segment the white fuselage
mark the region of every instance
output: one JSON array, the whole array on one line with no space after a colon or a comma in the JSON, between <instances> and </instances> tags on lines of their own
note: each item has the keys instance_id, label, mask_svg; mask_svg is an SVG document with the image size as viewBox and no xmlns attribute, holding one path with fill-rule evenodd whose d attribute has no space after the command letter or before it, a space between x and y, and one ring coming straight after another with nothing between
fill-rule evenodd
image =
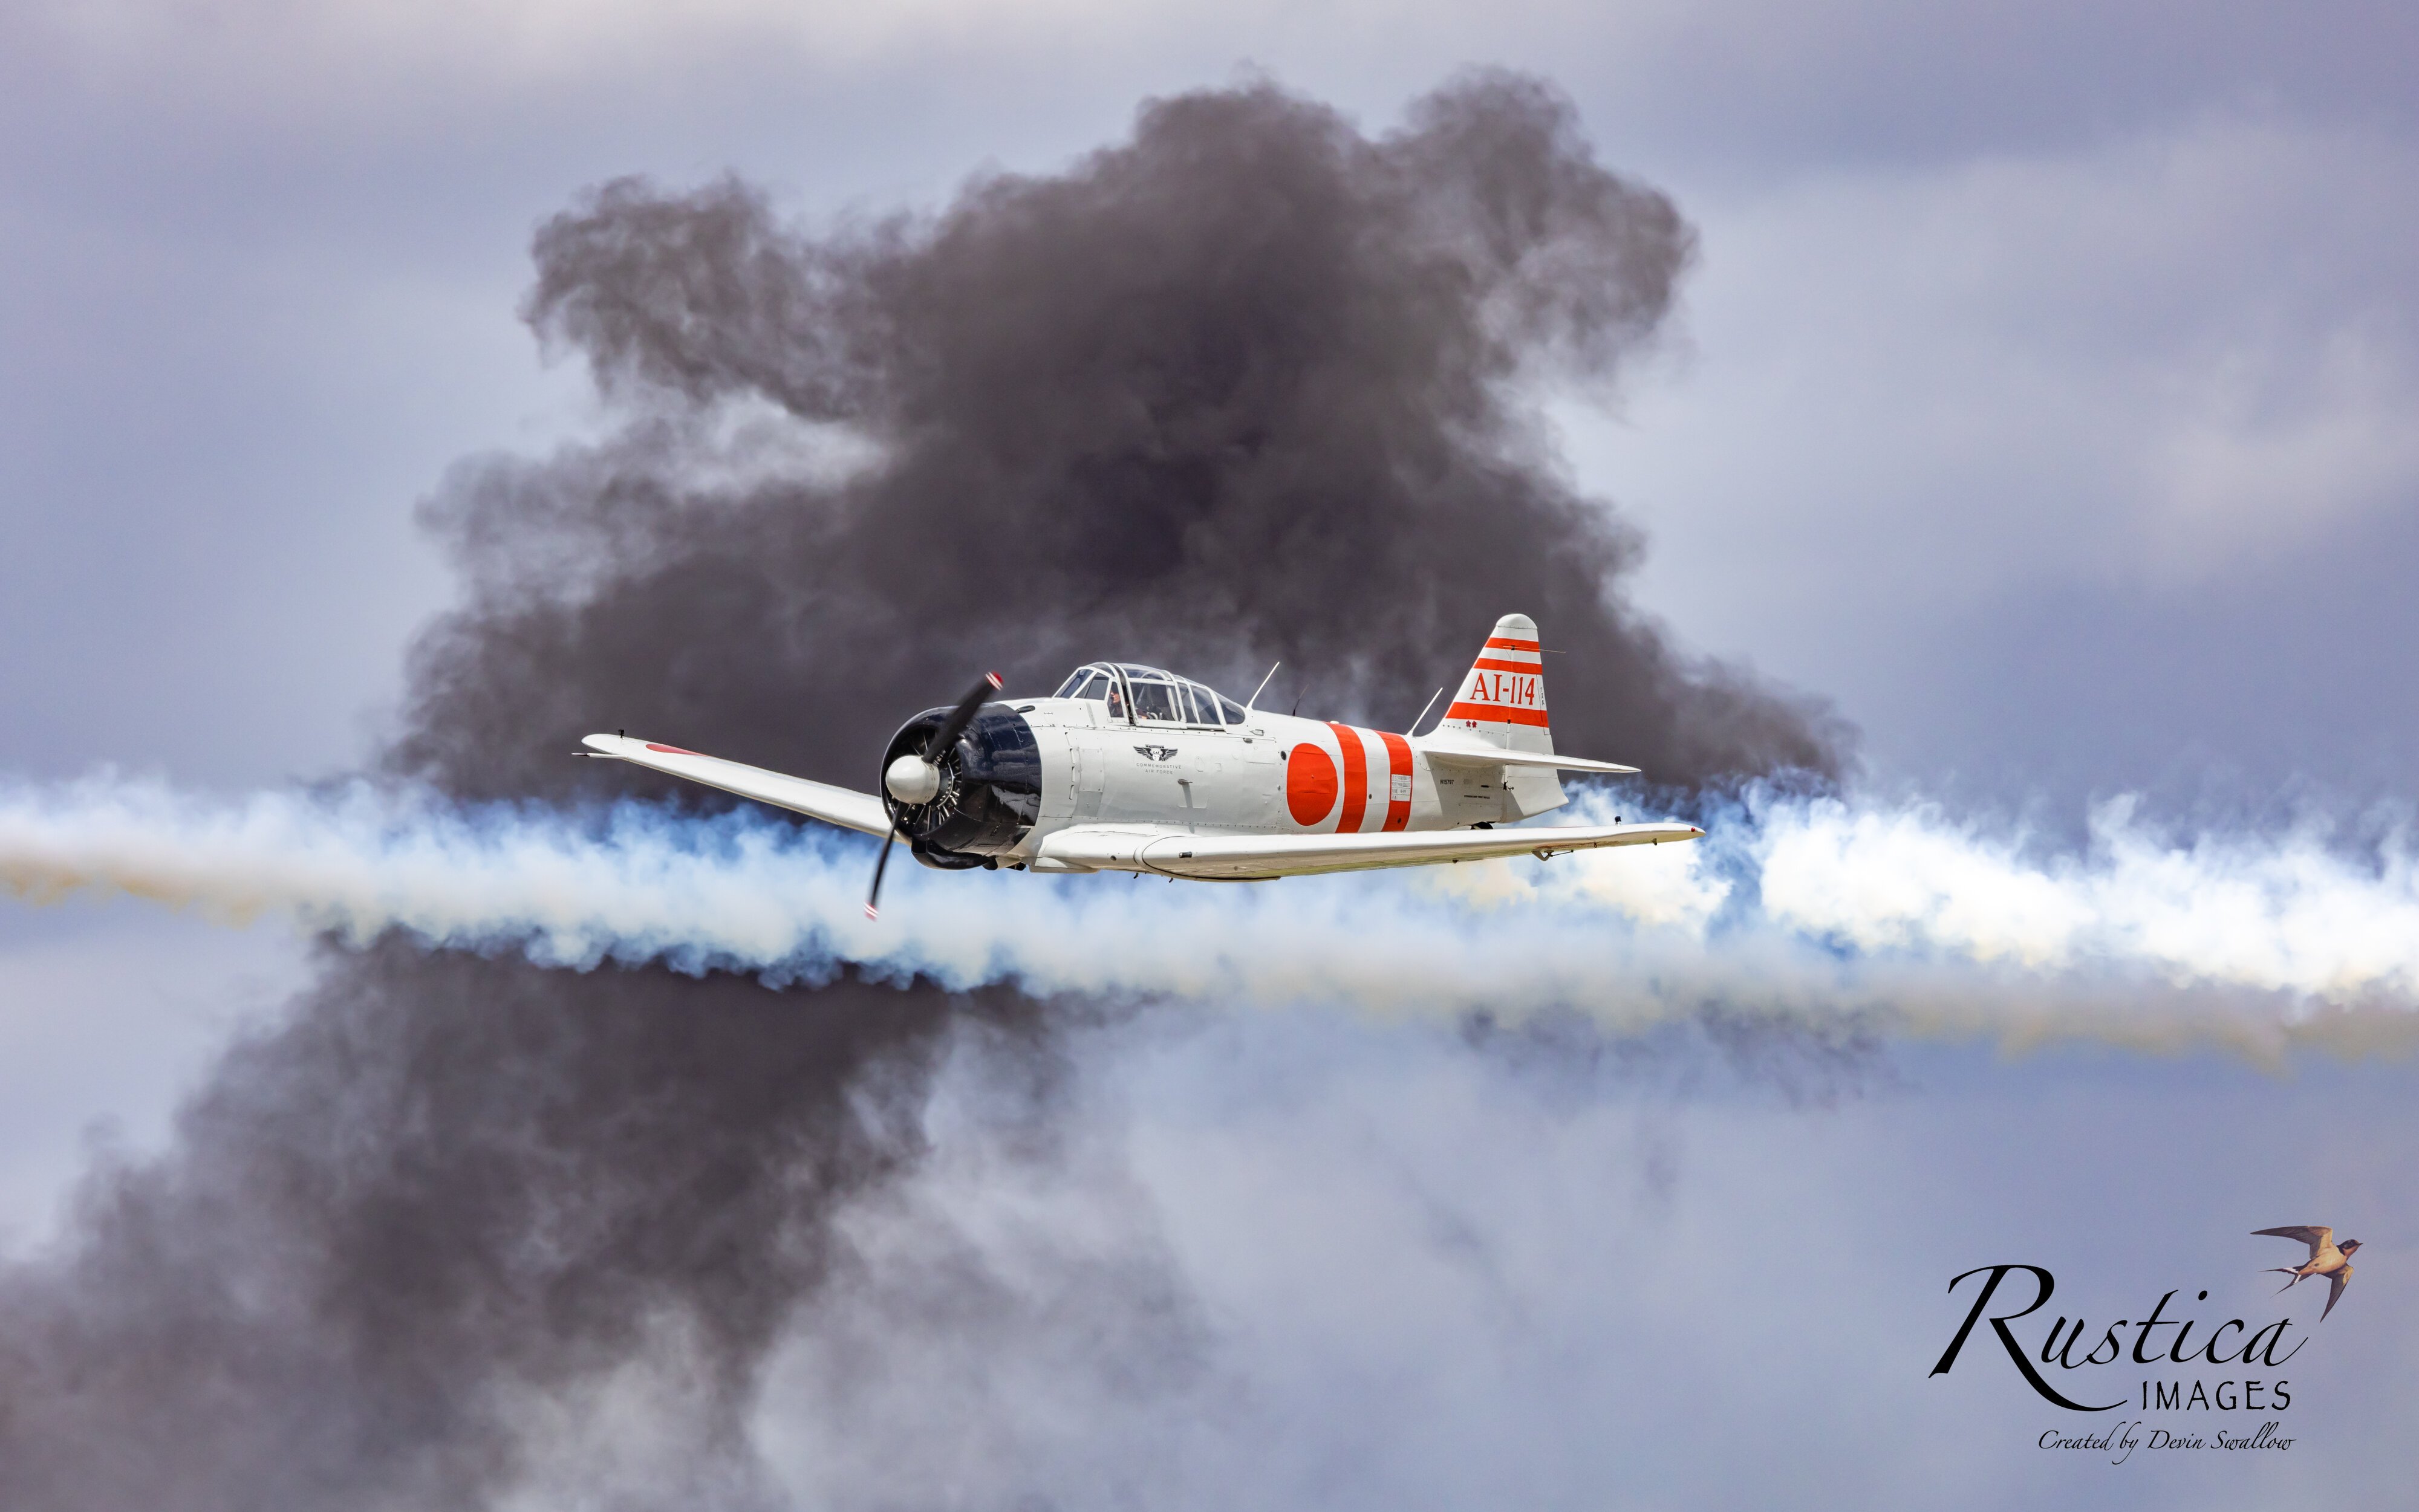
<instances>
[{"instance_id":1,"label":"white fuselage","mask_svg":"<svg viewBox=\"0 0 2419 1512\"><path fill-rule=\"evenodd\" d=\"M1098 661L1077 668L1049 698L992 702L1001 679L990 674L952 709L932 709L903 724L882 756L879 796L619 734L585 737L587 752L698 782L880 838L907 841L917 860L945 870L1010 867L1040 873L1125 872L1227 882L1533 855L1542 860L1579 850L1697 840L1703 830L1679 821L1517 825L1566 802L1559 772L1634 776L1638 768L1554 752L1536 625L1524 614L1500 617L1437 724L1419 737L1256 710L1158 666ZM883 863L878 862L867 912L874 914Z\"/></svg>"},{"instance_id":2,"label":"white fuselage","mask_svg":"<svg viewBox=\"0 0 2419 1512\"><path fill-rule=\"evenodd\" d=\"M1047 698L1011 704L1033 729L1040 752L1043 789L1039 819L1002 862L1033 859L1052 833L1072 827L1132 827L1137 836L1187 832L1206 835L1342 833L1446 830L1518 820L1562 805L1567 801L1553 771L1429 761L1417 740L1371 729L1253 710L1240 726L1186 725L1115 715L1098 699Z\"/></svg>"}]
</instances>

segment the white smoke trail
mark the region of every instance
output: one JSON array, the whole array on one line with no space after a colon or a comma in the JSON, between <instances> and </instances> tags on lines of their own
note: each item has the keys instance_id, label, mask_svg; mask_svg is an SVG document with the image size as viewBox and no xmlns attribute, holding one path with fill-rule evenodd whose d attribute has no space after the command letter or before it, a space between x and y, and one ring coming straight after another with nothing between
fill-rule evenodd
<instances>
[{"instance_id":1,"label":"white smoke trail","mask_svg":"<svg viewBox=\"0 0 2419 1512\"><path fill-rule=\"evenodd\" d=\"M2118 800L2093 811L2087 853L2028 863L2015 841L1950 821L1934 806L1857 810L1830 800L1769 814L1759 861L1764 911L1776 924L1806 934L1834 936L1861 953L1923 953L1987 963L2008 961L2040 973L2138 967L2179 985L2236 985L2334 1002L2383 996L2406 1006L2419 1001L2419 876L2406 832L2396 832L2366 857L2330 848L2323 826L2307 822L2275 835L2200 835L2171 842L2139 821L2133 800Z\"/></svg>"},{"instance_id":2,"label":"white smoke trail","mask_svg":"<svg viewBox=\"0 0 2419 1512\"><path fill-rule=\"evenodd\" d=\"M539 963L580 968L663 959L683 970L732 969L783 981L823 978L849 964L881 976L926 975L956 987L1009 981L1038 991L1211 997L1271 1003L1335 999L1393 1010L1528 1012L1572 1007L1635 1023L1708 1005L1783 1015L1883 1011L1919 1021L2037 1033L2043 1018L2086 1014L2085 1032L2133 1033L2123 1004L2139 988L2265 995L2259 1013L2286 1024L2331 1005L2419 1008L2419 871L2400 832L2363 853L2330 848L2315 827L2266 837L2162 839L2123 803L2098 810L2085 852L2028 860L2020 838L1953 821L1935 808L1761 797L1715 824L1706 844L1240 887L908 870L879 924L861 917L871 850L866 841L747 810L700 820L637 804L582 817L538 807L466 808L366 786L204 803L160 786L100 778L63 787L0 789L0 888L35 903L129 893L238 924L274 914L358 941L398 928L439 948L521 952Z\"/></svg>"}]
</instances>

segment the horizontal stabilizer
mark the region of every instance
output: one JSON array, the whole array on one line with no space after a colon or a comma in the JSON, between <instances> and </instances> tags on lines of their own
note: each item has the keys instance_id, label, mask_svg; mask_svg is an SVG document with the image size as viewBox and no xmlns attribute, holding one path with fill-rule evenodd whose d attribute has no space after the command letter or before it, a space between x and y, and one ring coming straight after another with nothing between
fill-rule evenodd
<instances>
[{"instance_id":1,"label":"horizontal stabilizer","mask_svg":"<svg viewBox=\"0 0 2419 1512\"><path fill-rule=\"evenodd\" d=\"M1607 774L1637 774L1641 769L1630 766L1544 753L1510 750L1471 741L1431 739L1412 741L1412 747L1434 762L1467 767L1502 766L1550 769Z\"/></svg>"},{"instance_id":2,"label":"horizontal stabilizer","mask_svg":"<svg viewBox=\"0 0 2419 1512\"><path fill-rule=\"evenodd\" d=\"M890 819L885 805L876 796L711 756L665 744L614 735L592 734L582 740L594 755L628 762L796 812L823 821L877 836L889 834Z\"/></svg>"}]
</instances>

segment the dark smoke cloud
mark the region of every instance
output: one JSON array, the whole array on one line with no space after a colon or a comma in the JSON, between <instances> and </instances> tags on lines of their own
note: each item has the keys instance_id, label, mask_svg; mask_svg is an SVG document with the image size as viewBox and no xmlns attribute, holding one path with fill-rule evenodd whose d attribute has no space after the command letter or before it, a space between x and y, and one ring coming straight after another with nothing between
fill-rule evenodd
<instances>
[{"instance_id":1,"label":"dark smoke cloud","mask_svg":"<svg viewBox=\"0 0 2419 1512\"><path fill-rule=\"evenodd\" d=\"M1564 747L1630 761L1674 785L1784 768L1836 771L1841 738L1820 711L1679 653L1618 596L1637 537L1560 480L1515 392L1520 379L1557 374L1604 383L1658 328L1694 243L1672 203L1595 165L1564 100L1533 80L1486 76L1426 99L1401 133L1370 142L1333 112L1268 87L1181 97L1145 109L1132 144L1100 152L1062 177L982 179L944 212L812 237L782 226L758 192L732 181L680 195L621 180L540 231L530 319L549 339L586 356L601 386L650 418L610 444L540 466L503 463L468 469L433 510L487 592L424 647L408 767L470 794L627 788L629 773L561 762L556 754L600 722L867 787L876 754L901 718L998 666L1014 691L1048 691L1074 662L1104 655L1163 661L1233 683L1282 657L1291 672L1275 696L1400 727L1504 611L1533 613L1557 650L1548 677ZM716 416L753 407L847 434L880 460L845 482L773 479L702 491L686 466ZM565 596L566 569L602 574Z\"/></svg>"},{"instance_id":2,"label":"dark smoke cloud","mask_svg":"<svg viewBox=\"0 0 2419 1512\"><path fill-rule=\"evenodd\" d=\"M809 994L774 994L747 980L616 971L574 978L393 942L338 956L285 1030L235 1048L178 1123L179 1151L159 1166L101 1172L85 1192L73 1263L13 1275L0 1293L0 1504L11 1507L470 1505L514 1467L511 1390L560 1390L671 1338L695 1382L701 1443L730 1440L764 1342L830 1264L823 1214L917 1154L922 1088L948 1019L970 1013L1024 1035L1035 1010L1003 995L978 1000L841 982Z\"/></svg>"},{"instance_id":3,"label":"dark smoke cloud","mask_svg":"<svg viewBox=\"0 0 2419 1512\"><path fill-rule=\"evenodd\" d=\"M1331 111L1265 85L1186 96L1146 107L1133 138L1054 177L980 179L940 213L801 233L736 181L682 194L617 181L541 229L529 317L545 339L585 358L625 421L610 438L541 462L487 459L459 467L427 508L462 564L470 597L416 649L409 718L387 765L462 796L573 799L645 790L629 769L566 759L578 734L612 725L859 786L894 725L994 665L1031 691L1096 654L1162 660L1230 683L1281 655L1294 673L1271 696L1399 727L1502 611L1537 615L1550 643L1559 740L1683 785L1783 769L1835 772L1841 737L1823 711L1677 652L1619 596L1636 536L1560 480L1520 391L1531 379L1610 385L1666 318L1693 238L1670 202L1597 166L1561 98L1531 80L1480 75L1424 100L1400 132L1370 140ZM1059 1009L844 982L808 992L647 970L575 975L387 945L326 955L322 982L281 1028L235 1048L184 1116L174 1155L95 1175L63 1254L0 1278L0 1507L481 1506L530 1474L532 1423L638 1364L671 1382L674 1482L593 1493L595 1503L762 1504L744 1423L765 1356L833 1267L835 1213L916 1161L933 1067L973 1023L1047 1061Z\"/></svg>"}]
</instances>

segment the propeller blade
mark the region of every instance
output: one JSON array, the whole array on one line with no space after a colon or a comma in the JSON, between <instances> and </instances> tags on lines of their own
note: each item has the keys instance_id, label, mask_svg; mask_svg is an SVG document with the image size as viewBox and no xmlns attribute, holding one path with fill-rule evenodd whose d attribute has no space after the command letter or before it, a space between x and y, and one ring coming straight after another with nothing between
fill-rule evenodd
<instances>
[{"instance_id":1,"label":"propeller blade","mask_svg":"<svg viewBox=\"0 0 2419 1512\"><path fill-rule=\"evenodd\" d=\"M922 755L927 763L935 763L963 734L989 695L1003 686L1003 680L995 671L986 674L959 702L928 741Z\"/></svg>"},{"instance_id":2,"label":"propeller blade","mask_svg":"<svg viewBox=\"0 0 2419 1512\"><path fill-rule=\"evenodd\" d=\"M878 919L878 900L889 853L897 838L897 825L894 819L881 849L868 900L865 906L865 912L870 921Z\"/></svg>"}]
</instances>

